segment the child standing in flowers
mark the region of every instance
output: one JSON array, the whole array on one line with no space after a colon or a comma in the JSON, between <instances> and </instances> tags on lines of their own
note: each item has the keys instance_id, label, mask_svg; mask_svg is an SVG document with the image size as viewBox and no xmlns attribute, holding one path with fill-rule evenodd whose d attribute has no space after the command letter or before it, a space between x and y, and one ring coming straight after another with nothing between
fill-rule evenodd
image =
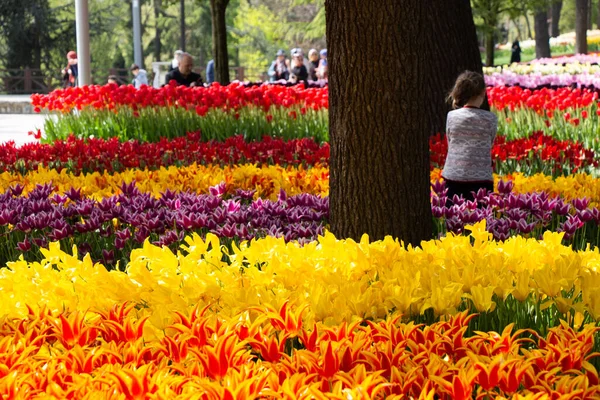
<instances>
[{"instance_id":1,"label":"child standing in flowers","mask_svg":"<svg viewBox=\"0 0 600 400\"><path fill-rule=\"evenodd\" d=\"M446 133L448 144L448 152L442 175L446 182L448 201L451 205L453 197L457 195L469 200L474 200L473 193L482 188L493 192L493 177L491 152L497 129L497 118L493 113L480 109L486 95L486 85L482 75L471 71L465 71L457 79L454 87L448 98L456 109L448 113Z\"/></svg>"}]
</instances>

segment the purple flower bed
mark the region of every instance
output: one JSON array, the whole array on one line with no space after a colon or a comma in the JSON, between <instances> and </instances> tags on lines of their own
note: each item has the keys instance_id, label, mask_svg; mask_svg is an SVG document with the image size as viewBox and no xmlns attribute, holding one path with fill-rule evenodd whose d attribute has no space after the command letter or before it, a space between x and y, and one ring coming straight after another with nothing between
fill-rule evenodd
<instances>
[{"instance_id":1,"label":"purple flower bed","mask_svg":"<svg viewBox=\"0 0 600 400\"><path fill-rule=\"evenodd\" d=\"M550 198L546 192L520 194L512 193L513 182L499 181L497 193L488 193L481 189L470 202L456 196L449 200L446 195L447 191L443 182L434 183L432 190L432 212L436 222L437 235L443 235L449 232L461 234L465 226L485 219L488 230L496 240L504 241L515 234L527 237L541 238L545 231L564 232L564 241L578 248L585 248L589 244L597 247L600 237L600 211L595 207L591 208L589 199L576 199L568 203L560 198Z\"/></svg>"},{"instance_id":2,"label":"purple flower bed","mask_svg":"<svg viewBox=\"0 0 600 400\"><path fill-rule=\"evenodd\" d=\"M39 260L41 254L38 250L52 241L59 241L66 252L75 244L83 255L89 253L94 261L99 261L110 268L125 264L132 249L140 247L147 238L156 245L167 246L174 251L179 247L185 236L194 232L204 236L210 232L219 236L224 245L269 235L304 244L314 240L327 228L329 217L329 199L307 194L288 197L282 191L277 201L253 199L254 192L238 190L233 196L225 197L223 184L210 188L210 194L175 193L167 190L159 199L141 191L132 183L122 185L122 194L96 201L82 196L78 190L71 190L64 195L53 194L51 185L39 185L27 195L22 195L22 186L12 187L0 196L0 266L17 259L22 255L29 261ZM449 233L462 234L465 226L486 219L488 230L496 240L505 240L514 235L541 238L545 231L564 232L564 242L583 249L589 244L596 247L600 242L600 211L595 207L591 207L588 198L566 202L560 198L550 198L547 193L516 194L512 192L513 183L500 181L497 193L478 192L472 202L458 197L447 199L444 182L433 184L431 199L435 227L432 237L439 237Z\"/></svg>"},{"instance_id":3,"label":"purple flower bed","mask_svg":"<svg viewBox=\"0 0 600 400\"><path fill-rule=\"evenodd\" d=\"M283 237L287 241L296 240L302 243L313 240L323 232L325 222L328 218L329 199L305 194L288 197L282 191L277 201L259 199L253 200L254 192L238 190L236 194L229 198L223 197L219 186L211 188L211 194L201 195L166 191L159 200L141 191L133 184L122 184L122 194L106 198L99 202L82 196L79 191L71 190L63 196L53 194L51 185L38 186L26 196L22 196L22 188L18 186L10 189L0 196L0 233L3 237L0 247L0 266L11 260L16 260L22 252L29 261L39 258L38 248L46 246L49 241L60 241L66 250L76 243L81 253L89 253L94 260L103 262L108 266L114 266L117 260L125 260L132 249L140 246L148 237L155 245L168 246L175 250L186 235L196 232L202 235L211 232L222 238L239 241L265 236Z\"/></svg>"}]
</instances>

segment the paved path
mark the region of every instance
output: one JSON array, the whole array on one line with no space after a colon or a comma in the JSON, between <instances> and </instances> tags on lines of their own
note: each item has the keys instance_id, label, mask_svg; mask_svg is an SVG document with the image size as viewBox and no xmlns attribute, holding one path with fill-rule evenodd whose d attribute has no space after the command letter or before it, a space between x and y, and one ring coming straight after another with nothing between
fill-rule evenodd
<instances>
[{"instance_id":1,"label":"paved path","mask_svg":"<svg viewBox=\"0 0 600 400\"><path fill-rule=\"evenodd\" d=\"M4 143L12 140L18 145L38 141L32 136L28 135L28 131L37 131L37 128L43 130L44 119L48 116L37 114L0 114L0 143Z\"/></svg>"}]
</instances>

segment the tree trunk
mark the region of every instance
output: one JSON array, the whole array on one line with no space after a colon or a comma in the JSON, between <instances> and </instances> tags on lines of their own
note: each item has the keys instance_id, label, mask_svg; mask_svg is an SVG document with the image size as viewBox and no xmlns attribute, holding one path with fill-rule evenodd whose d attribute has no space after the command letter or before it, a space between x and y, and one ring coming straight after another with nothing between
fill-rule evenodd
<instances>
[{"instance_id":1,"label":"tree trunk","mask_svg":"<svg viewBox=\"0 0 600 400\"><path fill-rule=\"evenodd\" d=\"M155 27L154 50L154 57L155 61L161 61L161 55L162 47L161 38L162 30L160 27L159 19L160 15L160 9L162 6L162 0L154 0L154 7Z\"/></svg>"},{"instance_id":2,"label":"tree trunk","mask_svg":"<svg viewBox=\"0 0 600 400\"><path fill-rule=\"evenodd\" d=\"M180 49L185 52L186 42L186 33L185 12L185 0L180 0Z\"/></svg>"},{"instance_id":3,"label":"tree trunk","mask_svg":"<svg viewBox=\"0 0 600 400\"><path fill-rule=\"evenodd\" d=\"M556 37L560 35L559 25L563 1L553 1L551 7L551 37Z\"/></svg>"},{"instance_id":4,"label":"tree trunk","mask_svg":"<svg viewBox=\"0 0 600 400\"><path fill-rule=\"evenodd\" d=\"M551 56L551 52L549 38L549 33L547 15L547 11L544 7L536 10L534 17L535 40L536 54L536 58L548 58Z\"/></svg>"},{"instance_id":5,"label":"tree trunk","mask_svg":"<svg viewBox=\"0 0 600 400\"><path fill-rule=\"evenodd\" d=\"M428 89L431 94L428 104L427 112L431 125L428 135L445 132L446 115L451 109L451 105L445 100L459 74L466 70L482 73L482 65L476 31L470 4L470 0L448 0L441 2L434 0L426 0L424 4L429 4L431 11L427 13L428 25L438 39L430 43L429 54L438 54L435 64L437 72L431 75L427 81ZM481 107L490 110L487 102Z\"/></svg>"},{"instance_id":6,"label":"tree trunk","mask_svg":"<svg viewBox=\"0 0 600 400\"><path fill-rule=\"evenodd\" d=\"M494 32L490 29L488 32L487 30L485 34L485 38L486 46L485 44L486 58L486 66L492 67L494 64L494 49L495 43L494 36Z\"/></svg>"},{"instance_id":7,"label":"tree trunk","mask_svg":"<svg viewBox=\"0 0 600 400\"><path fill-rule=\"evenodd\" d=\"M588 8L588 0L576 0L576 41L575 52L578 54L587 54L587 34Z\"/></svg>"},{"instance_id":8,"label":"tree trunk","mask_svg":"<svg viewBox=\"0 0 600 400\"><path fill-rule=\"evenodd\" d=\"M428 142L429 116L424 111L431 100L427 91L423 90L431 76L439 72L433 65L442 55L430 55L427 50L438 37L427 25L427 14L430 10L423 0L381 0L375 1L325 0L326 32L329 55L329 110L331 151L330 166L330 211L332 232L338 237L359 240L363 234L368 234L371 240L383 239L387 234L414 245L432 237Z\"/></svg>"},{"instance_id":9,"label":"tree trunk","mask_svg":"<svg viewBox=\"0 0 600 400\"><path fill-rule=\"evenodd\" d=\"M229 73L227 41L227 37L226 20L225 15L229 0L210 0L211 6L213 45L213 53L215 64L215 80L223 85L229 84Z\"/></svg>"},{"instance_id":10,"label":"tree trunk","mask_svg":"<svg viewBox=\"0 0 600 400\"><path fill-rule=\"evenodd\" d=\"M522 10L524 18L525 18L528 36L528 38L532 38L532 32L530 23L528 15L528 11L526 7L525 8L525 3L522 3Z\"/></svg>"}]
</instances>

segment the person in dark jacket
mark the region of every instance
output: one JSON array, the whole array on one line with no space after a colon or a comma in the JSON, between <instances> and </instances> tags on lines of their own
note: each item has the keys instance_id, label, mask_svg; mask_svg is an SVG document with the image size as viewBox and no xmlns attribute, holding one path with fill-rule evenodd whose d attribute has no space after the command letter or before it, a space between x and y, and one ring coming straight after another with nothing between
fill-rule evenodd
<instances>
[{"instance_id":1,"label":"person in dark jacket","mask_svg":"<svg viewBox=\"0 0 600 400\"><path fill-rule=\"evenodd\" d=\"M308 79L308 71L304 63L303 56L298 53L293 56L291 68L291 75L290 79L293 83L297 83L302 82L307 83Z\"/></svg>"},{"instance_id":2,"label":"person in dark jacket","mask_svg":"<svg viewBox=\"0 0 600 400\"><path fill-rule=\"evenodd\" d=\"M176 81L178 85L182 85L190 87L201 86L203 85L201 75L192 71L193 65L193 58L187 53L183 53L180 58L179 66L175 69L167 74L166 79L166 84L168 84L172 81Z\"/></svg>"},{"instance_id":3,"label":"person in dark jacket","mask_svg":"<svg viewBox=\"0 0 600 400\"><path fill-rule=\"evenodd\" d=\"M311 49L308 54L309 61L308 66L309 78L313 81L314 81L318 80L317 71L319 67L319 63L320 59L318 51L315 49Z\"/></svg>"},{"instance_id":4,"label":"person in dark jacket","mask_svg":"<svg viewBox=\"0 0 600 400\"><path fill-rule=\"evenodd\" d=\"M521 61L521 55L522 49L521 51L519 40L518 42L518 39L513 42L511 51L512 50L510 63L520 63Z\"/></svg>"}]
</instances>

